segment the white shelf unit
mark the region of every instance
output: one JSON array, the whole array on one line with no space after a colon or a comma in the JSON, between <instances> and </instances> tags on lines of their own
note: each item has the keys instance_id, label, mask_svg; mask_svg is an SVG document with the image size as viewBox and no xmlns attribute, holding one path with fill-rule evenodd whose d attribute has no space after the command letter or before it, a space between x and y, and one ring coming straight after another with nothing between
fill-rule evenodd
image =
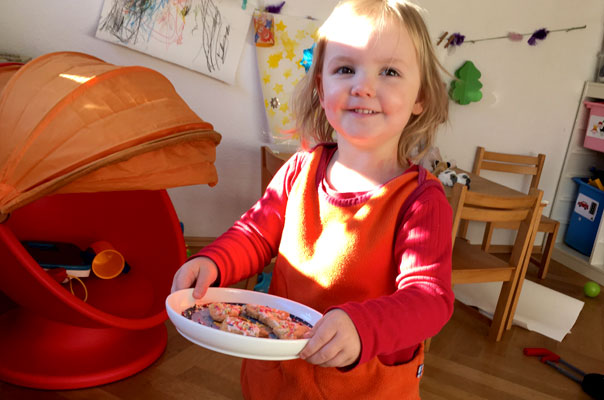
<instances>
[{"instance_id":1,"label":"white shelf unit","mask_svg":"<svg viewBox=\"0 0 604 400\"><path fill-rule=\"evenodd\" d=\"M564 243L564 239L578 191L577 185L571 178L576 177L585 177L590 175L589 168L593 166L599 169L604 169L604 153L588 149L583 146L589 114L589 110L584 106L583 101L604 101L604 83L585 82L583 91L574 122L563 165L552 207L551 218L558 220L561 225L552 256L556 261L560 262L590 279L604 285L604 228L601 220L591 255L589 257L582 254L569 247Z\"/></svg>"}]
</instances>

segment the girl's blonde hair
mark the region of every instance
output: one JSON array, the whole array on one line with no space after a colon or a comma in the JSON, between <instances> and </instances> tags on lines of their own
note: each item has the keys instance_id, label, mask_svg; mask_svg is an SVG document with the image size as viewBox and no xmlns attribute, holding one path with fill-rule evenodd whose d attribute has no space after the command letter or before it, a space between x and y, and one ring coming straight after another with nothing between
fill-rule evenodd
<instances>
[{"instance_id":1,"label":"girl's blonde hair","mask_svg":"<svg viewBox=\"0 0 604 400\"><path fill-rule=\"evenodd\" d=\"M343 5L350 8L358 15L363 15L373 21L374 30L380 31L388 22L397 21L406 27L416 50L420 71L420 87L418 99L423 104L423 111L417 115L412 114L399 139L398 148L398 160L400 165L404 167L408 165L408 159L417 162L433 144L438 126L448 119L448 99L446 87L440 76L440 72L448 73L440 63L435 55L430 36L420 13L420 7L405 0L342 0L336 7L319 32L319 36L314 51L312 65L308 72L296 87L292 101L293 111L303 147L307 148L314 143L333 142L334 129L329 123L320 103L317 82L322 72L325 49L328 40L322 28L330 24L330 20Z\"/></svg>"}]
</instances>

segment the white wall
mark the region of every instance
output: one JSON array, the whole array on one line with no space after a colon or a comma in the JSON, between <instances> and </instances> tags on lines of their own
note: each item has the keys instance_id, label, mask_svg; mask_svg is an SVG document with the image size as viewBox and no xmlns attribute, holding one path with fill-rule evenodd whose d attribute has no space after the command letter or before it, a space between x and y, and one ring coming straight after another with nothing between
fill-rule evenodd
<instances>
[{"instance_id":1,"label":"white wall","mask_svg":"<svg viewBox=\"0 0 604 400\"><path fill-rule=\"evenodd\" d=\"M467 60L471 60L482 73L483 101L464 106L451 103L451 121L442 131L438 141L442 154L467 170L471 168L476 146L481 145L498 151L547 155L546 166L541 182L547 201L553 198L584 80L593 78L604 31L604 2L597 0L570 1L566 0L511 0L503 2L472 0L417 0L428 12L426 19L433 37L437 38L443 31L460 32L469 40L505 35L509 31L530 33L539 28L555 29L586 25L586 29L569 32L553 32L535 47L502 39L462 45L458 48L446 50L441 45L437 51L444 66L452 73ZM239 64L236 85L230 86L200 74L129 49L94 38L103 0L40 0L0 1L0 51L35 57L49 52L67 50L89 53L108 62L121 65L142 65L159 71L173 83L177 91L197 114L214 125L215 129L223 135L223 141L217 149L218 186L197 186L178 188L169 191L179 216L185 225L185 236L218 236L260 196L259 147L264 143L262 131L267 130L257 72L251 29ZM323 20L337 0L288 0L282 12L292 15L309 15ZM523 189L526 182L509 180L508 185Z\"/></svg>"}]
</instances>

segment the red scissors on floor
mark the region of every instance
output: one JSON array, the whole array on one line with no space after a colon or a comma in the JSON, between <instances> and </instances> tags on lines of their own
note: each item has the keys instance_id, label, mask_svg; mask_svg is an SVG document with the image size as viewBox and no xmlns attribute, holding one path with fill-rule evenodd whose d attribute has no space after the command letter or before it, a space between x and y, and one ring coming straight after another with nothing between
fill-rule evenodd
<instances>
[{"instance_id":1,"label":"red scissors on floor","mask_svg":"<svg viewBox=\"0 0 604 400\"><path fill-rule=\"evenodd\" d=\"M545 348L524 348L523 353L527 356L535 356L540 357L540 361L549 365L564 375L580 384L584 392L597 400L604 400L604 375L595 373L586 373L562 359L560 356ZM568 368L567 370L558 364L561 364Z\"/></svg>"}]
</instances>

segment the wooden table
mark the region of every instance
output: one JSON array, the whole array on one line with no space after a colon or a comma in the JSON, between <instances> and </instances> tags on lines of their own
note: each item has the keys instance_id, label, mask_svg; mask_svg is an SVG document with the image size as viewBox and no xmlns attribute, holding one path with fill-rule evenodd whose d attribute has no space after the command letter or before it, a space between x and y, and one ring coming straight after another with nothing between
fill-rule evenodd
<instances>
[{"instance_id":1,"label":"wooden table","mask_svg":"<svg viewBox=\"0 0 604 400\"><path fill-rule=\"evenodd\" d=\"M525 196L526 194L506 186L502 185L470 172L458 168L454 168L456 173L467 173L470 177L470 191L480 193L505 197L512 197ZM450 199L452 187L444 186L444 188L447 198Z\"/></svg>"}]
</instances>

